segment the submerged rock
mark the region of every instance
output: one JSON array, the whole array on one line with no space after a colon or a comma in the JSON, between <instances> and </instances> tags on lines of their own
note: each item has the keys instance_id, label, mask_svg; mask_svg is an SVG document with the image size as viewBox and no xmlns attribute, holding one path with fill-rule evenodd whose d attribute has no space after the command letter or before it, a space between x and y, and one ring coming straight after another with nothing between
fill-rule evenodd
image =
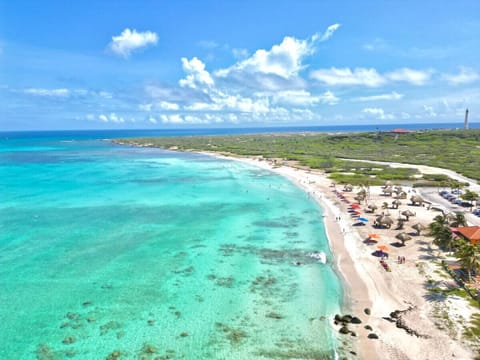
<instances>
[{"instance_id":1,"label":"submerged rock","mask_svg":"<svg viewBox=\"0 0 480 360\"><path fill-rule=\"evenodd\" d=\"M63 339L62 343L65 344L70 344L75 342L76 340L76 338L72 336L68 337L67 337Z\"/></svg>"},{"instance_id":2,"label":"submerged rock","mask_svg":"<svg viewBox=\"0 0 480 360\"><path fill-rule=\"evenodd\" d=\"M265 316L269 318L278 319L283 319L284 317L282 315L275 312L269 312L271 313L267 313Z\"/></svg>"},{"instance_id":3,"label":"submerged rock","mask_svg":"<svg viewBox=\"0 0 480 360\"><path fill-rule=\"evenodd\" d=\"M100 327L100 334L103 335L107 333L108 331L117 329L121 328L121 324L115 321L109 321L109 322L101 326Z\"/></svg>"},{"instance_id":4,"label":"submerged rock","mask_svg":"<svg viewBox=\"0 0 480 360\"><path fill-rule=\"evenodd\" d=\"M158 349L153 345L152 344L144 343L143 348L142 346L141 352L144 354L153 354L158 353Z\"/></svg>"},{"instance_id":5,"label":"submerged rock","mask_svg":"<svg viewBox=\"0 0 480 360\"><path fill-rule=\"evenodd\" d=\"M107 356L106 360L115 360L119 359L122 355L122 352L120 350L116 350L114 351Z\"/></svg>"},{"instance_id":6,"label":"submerged rock","mask_svg":"<svg viewBox=\"0 0 480 360\"><path fill-rule=\"evenodd\" d=\"M39 344L41 345L38 345L35 352L37 360L54 360L57 358L56 355L48 345L44 344Z\"/></svg>"},{"instance_id":7,"label":"submerged rock","mask_svg":"<svg viewBox=\"0 0 480 360\"><path fill-rule=\"evenodd\" d=\"M354 316L353 318L352 316L351 323L354 324L361 324L362 322L359 318Z\"/></svg>"}]
</instances>

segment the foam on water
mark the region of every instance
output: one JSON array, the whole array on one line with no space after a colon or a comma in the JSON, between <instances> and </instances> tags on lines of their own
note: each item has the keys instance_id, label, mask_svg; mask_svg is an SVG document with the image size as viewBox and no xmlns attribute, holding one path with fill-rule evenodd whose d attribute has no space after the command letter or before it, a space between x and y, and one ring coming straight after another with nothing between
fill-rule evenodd
<instances>
[{"instance_id":1,"label":"foam on water","mask_svg":"<svg viewBox=\"0 0 480 360\"><path fill-rule=\"evenodd\" d=\"M65 142L49 139L2 144L0 156L2 200L0 204L0 337L0 359L60 358L101 359L116 351L125 358L218 359L331 358L338 343L330 326L332 315L340 310L342 291L338 280L328 263L324 264L307 254L323 252L331 259L321 219L321 210L300 190L281 177L240 163L215 159L202 155L173 153L152 149L121 147L95 140Z\"/></svg>"}]
</instances>

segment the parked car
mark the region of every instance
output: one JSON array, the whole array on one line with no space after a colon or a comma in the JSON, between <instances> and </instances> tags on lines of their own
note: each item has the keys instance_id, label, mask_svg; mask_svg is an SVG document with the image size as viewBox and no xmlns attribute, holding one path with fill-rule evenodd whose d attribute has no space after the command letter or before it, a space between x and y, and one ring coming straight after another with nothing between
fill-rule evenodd
<instances>
[{"instance_id":1,"label":"parked car","mask_svg":"<svg viewBox=\"0 0 480 360\"><path fill-rule=\"evenodd\" d=\"M439 190L439 195L442 196L447 195L445 194L449 194L450 193L446 190L441 190L440 192Z\"/></svg>"},{"instance_id":2,"label":"parked car","mask_svg":"<svg viewBox=\"0 0 480 360\"><path fill-rule=\"evenodd\" d=\"M462 194L462 190L458 189L453 189L452 192L452 194L456 194L458 195Z\"/></svg>"},{"instance_id":3,"label":"parked car","mask_svg":"<svg viewBox=\"0 0 480 360\"><path fill-rule=\"evenodd\" d=\"M477 216L480 216L480 208L475 208L477 209L473 210L473 214Z\"/></svg>"},{"instance_id":4,"label":"parked car","mask_svg":"<svg viewBox=\"0 0 480 360\"><path fill-rule=\"evenodd\" d=\"M460 199L454 199L456 200L452 201L452 203L457 205L461 205L463 201Z\"/></svg>"}]
</instances>

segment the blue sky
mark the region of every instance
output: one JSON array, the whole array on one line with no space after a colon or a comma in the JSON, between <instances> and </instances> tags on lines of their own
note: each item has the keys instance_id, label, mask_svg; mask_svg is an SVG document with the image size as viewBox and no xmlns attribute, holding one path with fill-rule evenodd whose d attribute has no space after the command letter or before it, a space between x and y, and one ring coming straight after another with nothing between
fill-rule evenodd
<instances>
[{"instance_id":1,"label":"blue sky","mask_svg":"<svg viewBox=\"0 0 480 360\"><path fill-rule=\"evenodd\" d=\"M280 1L76 1L0 1L0 130L220 127L353 124L462 122L466 107L470 108L470 121L480 120L480 1Z\"/></svg>"}]
</instances>

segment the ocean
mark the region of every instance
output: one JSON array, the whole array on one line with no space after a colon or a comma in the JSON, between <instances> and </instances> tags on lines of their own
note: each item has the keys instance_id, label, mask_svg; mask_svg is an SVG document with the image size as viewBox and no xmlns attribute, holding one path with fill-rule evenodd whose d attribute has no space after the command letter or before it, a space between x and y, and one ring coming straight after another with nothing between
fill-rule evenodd
<instances>
[{"instance_id":1,"label":"ocean","mask_svg":"<svg viewBox=\"0 0 480 360\"><path fill-rule=\"evenodd\" d=\"M332 359L341 344L331 325L333 315L341 311L343 294L339 279L332 267L332 257L325 234L321 208L301 190L282 177L246 164L202 155L170 152L157 149L120 146L101 139L128 136L198 134L193 131L121 131L0 133L0 359L15 359ZM324 252L329 261L325 264L307 256L312 252ZM246 129L236 133L252 132Z\"/></svg>"}]
</instances>

